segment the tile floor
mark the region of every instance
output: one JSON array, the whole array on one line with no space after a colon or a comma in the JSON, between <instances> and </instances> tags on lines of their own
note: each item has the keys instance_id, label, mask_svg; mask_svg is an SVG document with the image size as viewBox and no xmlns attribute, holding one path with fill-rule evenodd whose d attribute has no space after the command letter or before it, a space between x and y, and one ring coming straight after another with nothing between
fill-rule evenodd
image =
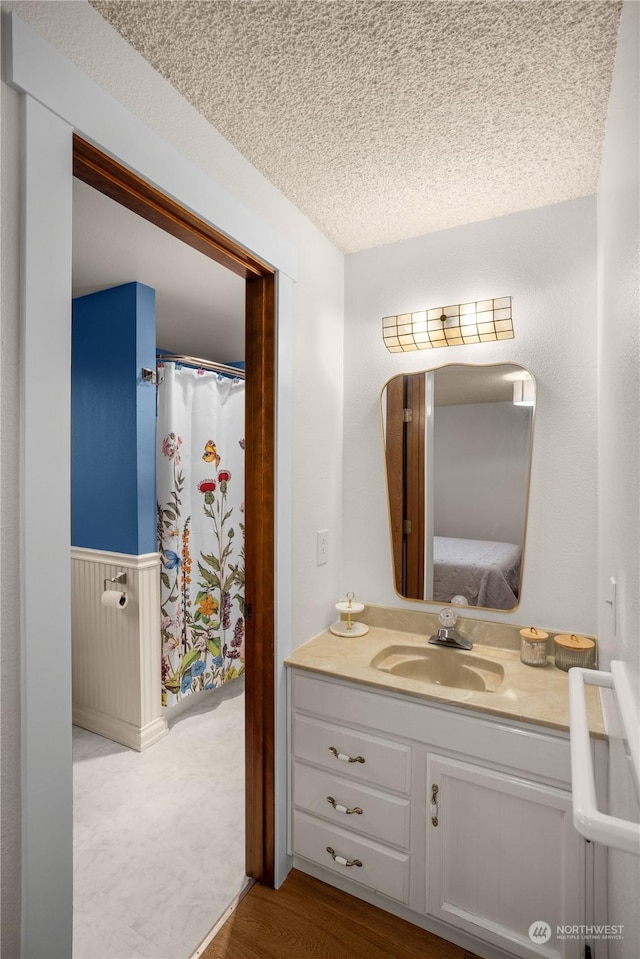
<instances>
[{"instance_id":1,"label":"tile floor","mask_svg":"<svg viewBox=\"0 0 640 959\"><path fill-rule=\"evenodd\" d=\"M205 699L171 719L169 735L140 754L80 728L73 728L74 782L74 926L73 959L188 959L247 882L244 872L244 682L242 678L218 691L204 694Z\"/></svg>"}]
</instances>

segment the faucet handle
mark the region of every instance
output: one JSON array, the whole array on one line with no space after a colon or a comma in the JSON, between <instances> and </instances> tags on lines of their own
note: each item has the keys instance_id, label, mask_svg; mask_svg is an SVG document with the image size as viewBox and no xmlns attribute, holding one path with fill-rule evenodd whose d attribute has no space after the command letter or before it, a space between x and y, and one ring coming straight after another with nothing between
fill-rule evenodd
<instances>
[{"instance_id":1,"label":"faucet handle","mask_svg":"<svg viewBox=\"0 0 640 959\"><path fill-rule=\"evenodd\" d=\"M443 627L448 628L454 628L457 621L457 616L455 611L450 607L443 607L438 615L438 618Z\"/></svg>"}]
</instances>

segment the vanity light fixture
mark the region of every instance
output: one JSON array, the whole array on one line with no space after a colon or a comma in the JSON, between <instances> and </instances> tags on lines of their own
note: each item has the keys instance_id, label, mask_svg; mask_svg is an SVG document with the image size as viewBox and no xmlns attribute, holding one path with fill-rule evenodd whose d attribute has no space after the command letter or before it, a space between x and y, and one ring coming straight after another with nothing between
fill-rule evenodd
<instances>
[{"instance_id":1,"label":"vanity light fixture","mask_svg":"<svg viewBox=\"0 0 640 959\"><path fill-rule=\"evenodd\" d=\"M513 404L517 406L526 406L533 407L535 402L535 390L533 380L530 377L513 382Z\"/></svg>"},{"instance_id":2,"label":"vanity light fixture","mask_svg":"<svg viewBox=\"0 0 640 959\"><path fill-rule=\"evenodd\" d=\"M383 340L389 352L406 352L440 347L509 339L514 337L512 318L512 297L507 296L386 317L383 318Z\"/></svg>"}]
</instances>

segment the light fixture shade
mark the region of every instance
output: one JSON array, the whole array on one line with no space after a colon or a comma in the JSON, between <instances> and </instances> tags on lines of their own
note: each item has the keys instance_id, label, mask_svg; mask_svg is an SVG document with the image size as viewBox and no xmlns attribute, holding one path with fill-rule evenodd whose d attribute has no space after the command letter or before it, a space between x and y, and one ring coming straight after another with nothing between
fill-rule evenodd
<instances>
[{"instance_id":1,"label":"light fixture shade","mask_svg":"<svg viewBox=\"0 0 640 959\"><path fill-rule=\"evenodd\" d=\"M503 297L431 309L423 311L384 317L382 322L384 343L390 352L407 352L424 349L514 338L512 318L512 297Z\"/></svg>"}]
</instances>

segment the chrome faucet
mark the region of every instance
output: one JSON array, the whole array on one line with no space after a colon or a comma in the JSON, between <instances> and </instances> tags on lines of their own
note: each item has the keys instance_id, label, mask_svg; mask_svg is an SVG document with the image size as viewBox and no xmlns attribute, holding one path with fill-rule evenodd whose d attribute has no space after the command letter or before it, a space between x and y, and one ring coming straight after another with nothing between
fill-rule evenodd
<instances>
[{"instance_id":1,"label":"chrome faucet","mask_svg":"<svg viewBox=\"0 0 640 959\"><path fill-rule=\"evenodd\" d=\"M430 644L452 648L468 650L473 649L473 644L470 640L463 637L455 630L457 619L456 613L449 607L445 607L440 612L438 616L441 625L436 634L431 636L429 639Z\"/></svg>"}]
</instances>

